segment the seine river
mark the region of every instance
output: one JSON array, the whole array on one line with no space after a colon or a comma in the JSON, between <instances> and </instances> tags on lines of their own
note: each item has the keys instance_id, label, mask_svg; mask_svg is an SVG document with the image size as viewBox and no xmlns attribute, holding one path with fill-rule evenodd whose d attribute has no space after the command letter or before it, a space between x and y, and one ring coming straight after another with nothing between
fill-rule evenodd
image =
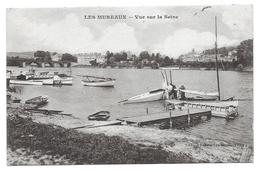
<instances>
[{"instance_id":1,"label":"seine river","mask_svg":"<svg viewBox=\"0 0 260 172\"><path fill-rule=\"evenodd\" d=\"M164 110L163 102L155 102L123 105L118 102L129 97L155 89L161 88L162 80L161 70L143 69L116 69L82 68L72 68L73 86L64 86L60 87L52 86L17 86L19 93L16 95L24 100L41 95L47 95L49 98L49 103L46 108L51 109L63 110L66 113L71 113L83 120L87 120L88 115L101 110L108 110L111 114L111 119L115 119L119 117L124 117L142 115L146 113L146 107L151 112L159 112ZM188 132L203 138L207 138L218 139L237 143L253 145L253 101L239 101L239 118L228 122L224 119L216 118L210 120L180 132ZM243 99L253 99L253 73L229 71L220 71L220 86L222 98L228 98L232 96ZM188 89L210 91L216 91L216 71L192 70L172 70L173 83L178 87L183 85ZM91 75L116 78L115 88L107 88L89 87L81 85L81 79L78 75ZM36 68L37 71L57 71L69 74L69 68ZM30 68L8 68L18 73L22 70L27 70Z\"/></svg>"}]
</instances>

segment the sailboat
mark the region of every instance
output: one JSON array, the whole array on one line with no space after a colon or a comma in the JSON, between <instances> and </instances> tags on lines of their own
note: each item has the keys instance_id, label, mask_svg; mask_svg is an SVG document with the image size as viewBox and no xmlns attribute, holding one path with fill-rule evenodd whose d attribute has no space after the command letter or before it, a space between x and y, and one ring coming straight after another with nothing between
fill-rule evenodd
<instances>
[{"instance_id":1,"label":"sailboat","mask_svg":"<svg viewBox=\"0 0 260 172\"><path fill-rule=\"evenodd\" d=\"M225 100L221 100L220 93L219 75L218 64L218 60L217 39L217 18L215 15L215 38L216 36L215 45L215 53L217 81L217 84L218 92L214 93L209 93L197 91L181 89L177 90L184 93L195 94L193 95L205 96L209 98L204 98L200 97L196 98L187 98L183 100L175 100L177 99L170 100L166 100L167 103L171 105L178 106L183 106L187 108L206 109L208 109L212 111L212 115L218 117L222 117L228 119L233 119L238 116L238 100L234 100L234 97Z\"/></svg>"}]
</instances>

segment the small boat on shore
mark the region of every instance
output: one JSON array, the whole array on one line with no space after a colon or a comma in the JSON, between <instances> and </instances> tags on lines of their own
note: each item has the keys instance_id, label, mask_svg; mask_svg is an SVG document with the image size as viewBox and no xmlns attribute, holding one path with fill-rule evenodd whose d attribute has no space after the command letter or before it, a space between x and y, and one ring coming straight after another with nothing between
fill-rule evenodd
<instances>
[{"instance_id":1,"label":"small boat on shore","mask_svg":"<svg viewBox=\"0 0 260 172\"><path fill-rule=\"evenodd\" d=\"M88 116L88 120L93 120L102 121L106 121L110 116L110 112L108 111L100 111L98 112L97 112L93 114Z\"/></svg>"},{"instance_id":2,"label":"small boat on shore","mask_svg":"<svg viewBox=\"0 0 260 172\"><path fill-rule=\"evenodd\" d=\"M48 103L48 99L47 96L38 96L36 97L35 97L31 99L25 101L25 105L26 104L32 105L37 107L40 106L46 105Z\"/></svg>"},{"instance_id":3,"label":"small boat on shore","mask_svg":"<svg viewBox=\"0 0 260 172\"><path fill-rule=\"evenodd\" d=\"M115 81L117 79L109 78L100 77L85 75L81 75L81 77L85 78L82 80L82 84L85 86L100 87L114 87Z\"/></svg>"},{"instance_id":4,"label":"small boat on shore","mask_svg":"<svg viewBox=\"0 0 260 172\"><path fill-rule=\"evenodd\" d=\"M125 100L118 102L121 103L125 103L123 104L132 103L136 103L149 102L153 101L162 100L164 95L165 91L164 89L159 89L155 90L148 92L135 96L132 97Z\"/></svg>"}]
</instances>

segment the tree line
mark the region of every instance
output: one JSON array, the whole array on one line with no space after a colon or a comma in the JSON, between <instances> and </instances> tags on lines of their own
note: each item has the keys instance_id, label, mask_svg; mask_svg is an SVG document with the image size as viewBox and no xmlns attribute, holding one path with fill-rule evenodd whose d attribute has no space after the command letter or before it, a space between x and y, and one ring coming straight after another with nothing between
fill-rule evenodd
<instances>
[{"instance_id":1,"label":"tree line","mask_svg":"<svg viewBox=\"0 0 260 172\"><path fill-rule=\"evenodd\" d=\"M52 53L48 51L37 50L36 53L35 51L32 58L22 58L18 56L14 56L14 57L7 56L7 66L22 66L22 64L23 62L28 63L33 62L31 61L42 62L48 62L52 61L52 59L51 57L56 55L59 53L55 52ZM65 53L61 55L61 59L58 61L63 62L77 62L77 57L74 56L68 53ZM35 60L32 60L33 59Z\"/></svg>"},{"instance_id":2,"label":"tree line","mask_svg":"<svg viewBox=\"0 0 260 172\"><path fill-rule=\"evenodd\" d=\"M138 55L134 54L130 54L124 51L120 52L115 52L107 51L104 57L106 62L102 64L98 64L96 59L89 63L93 66L99 66L104 67L108 66L115 67L134 67L138 68L149 67L156 69L160 67L175 66L179 67L200 68L215 68L215 63L206 61L200 62L196 61L190 62L183 62L183 55L180 55L177 59L172 57L166 56L159 53L154 52L150 53L146 50L139 53ZM233 51L235 52L234 56L236 56L238 60L233 60L232 62L220 61L218 65L223 69L233 69L238 68L242 69L245 67L253 67L253 39L249 39L241 42L238 46L224 47L218 48L218 54L223 57L228 56L229 52ZM58 53L52 52L39 50L34 53L34 59L39 62L47 62L53 60L50 58ZM29 59L17 57L7 57L7 66L19 66L23 62L27 62ZM74 56L68 53L63 53L61 57L60 61L73 62L77 62L77 57ZM215 49L209 49L205 50L200 54L206 55L210 55L215 54Z\"/></svg>"}]
</instances>

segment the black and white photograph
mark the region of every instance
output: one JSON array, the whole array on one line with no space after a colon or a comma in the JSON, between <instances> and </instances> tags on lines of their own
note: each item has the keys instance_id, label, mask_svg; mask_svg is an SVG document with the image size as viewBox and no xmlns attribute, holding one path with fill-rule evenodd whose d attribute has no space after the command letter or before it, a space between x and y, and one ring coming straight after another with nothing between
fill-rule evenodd
<instances>
[{"instance_id":1,"label":"black and white photograph","mask_svg":"<svg viewBox=\"0 0 260 172\"><path fill-rule=\"evenodd\" d=\"M91 7L84 6L80 7L30 8L6 8L6 94L6 166L65 165L165 164L216 163L254 163L254 131L253 127L254 117L254 50L253 18L254 5L250 4L211 5L203 4L201 5L138 6L105 7L101 6Z\"/></svg>"}]
</instances>

